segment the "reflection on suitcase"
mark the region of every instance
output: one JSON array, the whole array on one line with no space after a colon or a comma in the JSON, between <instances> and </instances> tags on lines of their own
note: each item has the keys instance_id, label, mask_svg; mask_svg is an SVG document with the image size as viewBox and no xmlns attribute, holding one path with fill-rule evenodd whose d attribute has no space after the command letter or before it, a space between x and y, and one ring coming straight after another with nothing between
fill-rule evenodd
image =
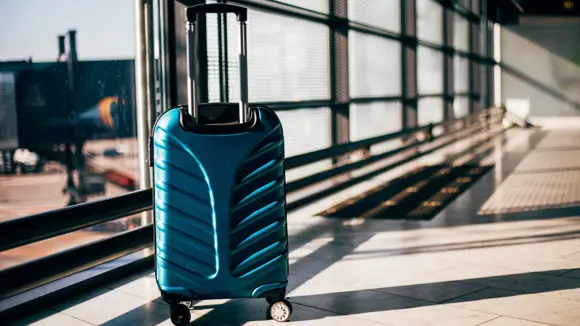
<instances>
[{"instance_id":1,"label":"reflection on suitcase","mask_svg":"<svg viewBox=\"0 0 580 326\"><path fill-rule=\"evenodd\" d=\"M171 320L176 325L187 325L191 317L189 309L194 301L206 299L243 298L266 298L270 305L268 316L278 321L287 321L292 311L291 305L285 298L289 268L285 194L284 141L281 123L273 111L264 107L252 107L248 106L246 43L246 8L224 4L206 4L187 8L188 105L168 110L158 118L152 131L151 148L151 164L153 168L156 280L163 298L171 306ZM240 76L241 94L240 103L214 103L198 104L195 24L198 13L229 13L236 13L240 28Z\"/></svg>"}]
</instances>

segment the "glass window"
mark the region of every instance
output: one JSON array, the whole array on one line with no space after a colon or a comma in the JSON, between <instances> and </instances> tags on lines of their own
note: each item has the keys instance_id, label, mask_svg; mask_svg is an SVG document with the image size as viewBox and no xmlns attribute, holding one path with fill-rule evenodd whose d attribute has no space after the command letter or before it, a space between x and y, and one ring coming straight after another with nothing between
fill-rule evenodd
<instances>
[{"instance_id":1,"label":"glass window","mask_svg":"<svg viewBox=\"0 0 580 326\"><path fill-rule=\"evenodd\" d=\"M350 130L351 140L354 141L365 139L398 131L402 128L401 113L402 108L400 102L373 102L371 103L365 103L351 104L350 109Z\"/></svg>"},{"instance_id":2,"label":"glass window","mask_svg":"<svg viewBox=\"0 0 580 326\"><path fill-rule=\"evenodd\" d=\"M401 94L401 46L399 42L377 36L351 31L349 34L349 40L350 94L352 98L361 97L397 96Z\"/></svg>"},{"instance_id":3,"label":"glass window","mask_svg":"<svg viewBox=\"0 0 580 326\"><path fill-rule=\"evenodd\" d=\"M329 0L269 0L272 1L279 2L289 4L294 6L303 8L323 13L329 13Z\"/></svg>"},{"instance_id":4,"label":"glass window","mask_svg":"<svg viewBox=\"0 0 580 326\"><path fill-rule=\"evenodd\" d=\"M396 32L400 32L400 0L375 0L353 1L351 0L347 2L349 6L348 11L348 15L350 20Z\"/></svg>"},{"instance_id":5,"label":"glass window","mask_svg":"<svg viewBox=\"0 0 580 326\"><path fill-rule=\"evenodd\" d=\"M418 124L421 126L431 123L435 123L443 121L444 116L443 111L443 99L435 97L431 98L420 98L418 101Z\"/></svg>"},{"instance_id":6,"label":"glass window","mask_svg":"<svg viewBox=\"0 0 580 326\"><path fill-rule=\"evenodd\" d=\"M417 82L418 92L420 95L433 94L439 94L443 93L443 56L442 52L428 48L420 45L417 50Z\"/></svg>"},{"instance_id":7,"label":"glass window","mask_svg":"<svg viewBox=\"0 0 580 326\"><path fill-rule=\"evenodd\" d=\"M454 25L454 45L455 49L462 51L469 51L469 27L468 29L469 24L467 20L460 15L455 12L454 20L455 24Z\"/></svg>"},{"instance_id":8,"label":"glass window","mask_svg":"<svg viewBox=\"0 0 580 326\"><path fill-rule=\"evenodd\" d=\"M68 0L57 1L19 0L15 1L0 1L0 79L0 204L0 220L5 221L29 215L126 193L137 188L139 170L136 138L134 72L135 45L134 0L105 0L97 2ZM138 225L140 220L130 218L107 223L63 236L0 253L0 269L95 240ZM65 36L66 53L59 56L58 35ZM74 78L69 79L69 67L65 60L76 57L77 61L72 67ZM69 93L69 85L75 88Z\"/></svg>"},{"instance_id":9,"label":"glass window","mask_svg":"<svg viewBox=\"0 0 580 326\"><path fill-rule=\"evenodd\" d=\"M453 105L454 117L456 118L460 118L465 116L468 115L469 111L469 98L466 96L457 96L459 97L455 97Z\"/></svg>"},{"instance_id":10,"label":"glass window","mask_svg":"<svg viewBox=\"0 0 580 326\"><path fill-rule=\"evenodd\" d=\"M469 91L469 84L468 80L469 72L469 61L467 58L457 55L454 58L454 89L455 93L464 93Z\"/></svg>"},{"instance_id":11,"label":"glass window","mask_svg":"<svg viewBox=\"0 0 580 326\"><path fill-rule=\"evenodd\" d=\"M433 0L417 0L416 4L417 20L417 35L418 39L438 44L442 44L442 34L443 30L442 19L442 9L441 5Z\"/></svg>"},{"instance_id":12,"label":"glass window","mask_svg":"<svg viewBox=\"0 0 580 326\"><path fill-rule=\"evenodd\" d=\"M325 25L291 17L253 10L249 10L248 39L248 53L249 97L251 102L296 101L321 100L330 99L329 44L329 28ZM234 14L230 14L227 18L229 100L236 101L239 97L238 60L238 29ZM219 91L219 80L217 40L217 15L208 15L208 45L213 47L208 52L208 67L214 67L209 71L212 75L208 78L213 84L210 89L216 89L211 94L210 100L218 100L217 95ZM209 43L211 38L215 39Z\"/></svg>"},{"instance_id":13,"label":"glass window","mask_svg":"<svg viewBox=\"0 0 580 326\"><path fill-rule=\"evenodd\" d=\"M289 157L326 148L331 146L331 120L329 108L318 108L316 109L302 109L286 111L278 111L277 113L282 123L285 140L285 156ZM286 176L288 181L315 173L330 167L332 162L330 160L326 160L288 171Z\"/></svg>"}]
</instances>

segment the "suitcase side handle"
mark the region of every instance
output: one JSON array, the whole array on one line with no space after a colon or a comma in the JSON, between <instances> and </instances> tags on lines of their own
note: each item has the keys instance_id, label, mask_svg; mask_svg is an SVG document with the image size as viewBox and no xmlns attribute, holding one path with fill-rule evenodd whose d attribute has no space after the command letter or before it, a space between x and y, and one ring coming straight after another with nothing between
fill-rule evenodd
<instances>
[{"instance_id":1,"label":"suitcase side handle","mask_svg":"<svg viewBox=\"0 0 580 326\"><path fill-rule=\"evenodd\" d=\"M238 114L238 121L240 124L247 123L250 119L250 112L248 96L247 47L247 33L246 29L247 11L244 7L220 3L204 4L193 6L186 8L187 43L186 41L188 81L187 83L188 95L188 112L193 118L196 124L199 120L199 87L197 83L198 75L197 40L196 25L197 19L197 15L201 13L235 13L239 24L239 45L238 49L239 63L240 91L240 96Z\"/></svg>"}]
</instances>

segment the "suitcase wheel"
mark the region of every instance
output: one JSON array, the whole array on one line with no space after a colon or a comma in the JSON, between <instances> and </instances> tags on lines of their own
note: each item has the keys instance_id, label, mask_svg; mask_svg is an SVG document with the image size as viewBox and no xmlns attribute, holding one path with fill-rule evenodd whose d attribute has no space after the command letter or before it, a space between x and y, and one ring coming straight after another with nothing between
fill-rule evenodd
<instances>
[{"instance_id":1,"label":"suitcase wheel","mask_svg":"<svg viewBox=\"0 0 580 326\"><path fill-rule=\"evenodd\" d=\"M171 320L174 325L179 326L185 326L189 324L191 319L191 316L189 307L185 305L181 304L171 305L170 310Z\"/></svg>"},{"instance_id":2,"label":"suitcase wheel","mask_svg":"<svg viewBox=\"0 0 580 326\"><path fill-rule=\"evenodd\" d=\"M268 316L267 314L268 319L272 319L279 322L285 322L289 320L293 310L292 305L289 301L284 299L285 300L278 301L271 304L268 310Z\"/></svg>"}]
</instances>

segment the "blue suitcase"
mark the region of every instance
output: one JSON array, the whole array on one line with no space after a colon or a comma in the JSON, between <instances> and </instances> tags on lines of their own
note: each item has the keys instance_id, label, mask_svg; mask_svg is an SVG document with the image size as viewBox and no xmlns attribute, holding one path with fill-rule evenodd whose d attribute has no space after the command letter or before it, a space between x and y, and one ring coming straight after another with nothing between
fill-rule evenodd
<instances>
[{"instance_id":1,"label":"blue suitcase","mask_svg":"<svg viewBox=\"0 0 580 326\"><path fill-rule=\"evenodd\" d=\"M188 105L171 109L159 116L152 130L151 145L151 164L153 168L153 180L156 280L163 299L170 304L172 322L176 325L187 325L191 317L189 310L197 300L235 298L265 298L270 305L268 317L278 321L287 321L292 311L291 304L285 298L289 270L284 161L284 138L280 121L273 111L265 107L252 107L248 106L246 44L246 8L225 4L205 4L187 8ZM200 13L223 13L236 12L240 27L240 103L220 103L198 104L195 18Z\"/></svg>"}]
</instances>

